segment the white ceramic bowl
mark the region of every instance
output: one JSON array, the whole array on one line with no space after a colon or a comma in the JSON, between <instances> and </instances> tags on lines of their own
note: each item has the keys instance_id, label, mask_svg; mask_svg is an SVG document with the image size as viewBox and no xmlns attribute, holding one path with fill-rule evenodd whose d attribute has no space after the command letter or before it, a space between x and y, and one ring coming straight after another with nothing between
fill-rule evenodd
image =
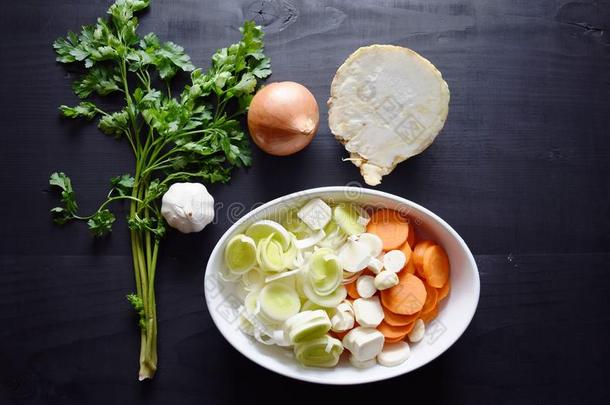
<instances>
[{"instance_id":1,"label":"white ceramic bowl","mask_svg":"<svg viewBox=\"0 0 610 405\"><path fill-rule=\"evenodd\" d=\"M423 366L445 352L464 332L474 315L479 300L480 284L477 266L471 252L461 237L442 219L422 206L400 197L375 190L350 187L322 187L294 193L271 201L253 210L237 221L221 238L212 252L207 265L205 277L205 295L207 306L216 325L228 342L249 359L262 366L277 373L303 381L326 384L358 384L386 379L404 374ZM424 340L411 345L411 357L401 365L394 367L375 366L367 369L355 369L344 357L336 368L330 369L307 368L300 366L293 356L291 350L274 346L265 346L238 330L237 309L241 303L231 283L224 283L218 279L218 272L224 265L223 251L227 242L234 234L242 232L250 224L261 219L276 217L282 210L300 205L314 197L335 201L350 201L369 206L396 209L408 215L415 222L417 234L433 239L444 247L449 256L451 268L451 293L441 306L438 317L428 325Z\"/></svg>"}]
</instances>

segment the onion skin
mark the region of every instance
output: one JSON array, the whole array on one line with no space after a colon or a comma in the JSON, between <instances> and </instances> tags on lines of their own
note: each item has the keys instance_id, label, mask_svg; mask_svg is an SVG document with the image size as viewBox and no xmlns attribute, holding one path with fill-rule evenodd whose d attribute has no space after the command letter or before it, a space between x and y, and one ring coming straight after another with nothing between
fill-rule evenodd
<instances>
[{"instance_id":1,"label":"onion skin","mask_svg":"<svg viewBox=\"0 0 610 405\"><path fill-rule=\"evenodd\" d=\"M251 137L257 146L267 153L276 156L285 156L293 154L305 148L313 139L319 126L319 114L318 105L314 96L307 88L295 82L277 82L267 85L257 92L250 104L248 115L248 126Z\"/></svg>"}]
</instances>

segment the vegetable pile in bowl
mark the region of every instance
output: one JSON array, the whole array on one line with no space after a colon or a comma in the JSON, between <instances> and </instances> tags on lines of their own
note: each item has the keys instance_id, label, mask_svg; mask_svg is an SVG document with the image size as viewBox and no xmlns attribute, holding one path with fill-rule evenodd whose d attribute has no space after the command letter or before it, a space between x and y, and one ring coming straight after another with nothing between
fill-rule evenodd
<instances>
[{"instance_id":1,"label":"vegetable pile in bowl","mask_svg":"<svg viewBox=\"0 0 610 405\"><path fill-rule=\"evenodd\" d=\"M439 303L450 294L449 259L444 249L433 241L419 238L408 216L391 209L377 209L352 202L335 202L313 197L299 207L290 209L275 218L258 220L230 238L224 249L224 266L218 274L223 282L235 283L240 302L237 312L240 330L262 344L291 348L297 361L305 367L335 367L344 351L352 367L367 368L378 364L388 367L399 366L410 357L410 344L420 342L424 337L426 325L436 317Z\"/></svg>"},{"instance_id":2,"label":"vegetable pile in bowl","mask_svg":"<svg viewBox=\"0 0 610 405\"><path fill-rule=\"evenodd\" d=\"M295 379L324 384L359 384L395 377L419 368L445 352L465 331L473 317L478 303L480 287L478 271L473 255L457 232L442 219L424 207L398 196L371 189L337 186L304 190L272 200L247 213L229 228L216 244L207 262L204 286L206 306L216 327L230 344L250 360L270 370Z\"/></svg>"}]
</instances>

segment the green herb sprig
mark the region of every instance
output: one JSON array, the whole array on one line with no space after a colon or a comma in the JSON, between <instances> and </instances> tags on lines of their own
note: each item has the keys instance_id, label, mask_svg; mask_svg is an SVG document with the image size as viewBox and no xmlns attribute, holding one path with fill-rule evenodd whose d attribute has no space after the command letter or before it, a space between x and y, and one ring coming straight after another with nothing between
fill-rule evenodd
<instances>
[{"instance_id":1,"label":"green herb sprig","mask_svg":"<svg viewBox=\"0 0 610 405\"><path fill-rule=\"evenodd\" d=\"M162 42L153 32L141 37L137 34L138 20L135 14L149 6L150 0L117 0L108 10L108 18L99 18L95 24L83 26L79 34L71 32L53 43L59 63L80 63L86 70L73 84L73 90L82 101L74 106L61 105L59 109L64 118L97 120L97 126L103 133L126 140L134 154L135 164L134 174L123 174L111 179L107 198L92 215L79 216L77 202L70 178L61 172L52 173L49 183L61 191L61 205L51 210L57 223L63 224L71 220L85 220L94 235L101 236L110 232L116 218L108 207L113 202L126 200L130 203L127 221L130 229L136 292L126 297L137 312L141 335L139 380L153 377L157 368L157 327L154 282L160 240L166 232L166 225L160 213L159 199L172 183L181 181L228 182L232 168L251 165L249 143L239 121L248 108L259 80L271 75L270 62L263 52L263 31L252 22L246 22L240 29L242 36L239 42L216 51L212 57L212 65L207 72L196 69L182 47L172 42ZM125 103L114 111L104 111L89 98L120 93ZM190 83L176 96L171 95L171 80L181 72L190 72Z\"/></svg>"}]
</instances>

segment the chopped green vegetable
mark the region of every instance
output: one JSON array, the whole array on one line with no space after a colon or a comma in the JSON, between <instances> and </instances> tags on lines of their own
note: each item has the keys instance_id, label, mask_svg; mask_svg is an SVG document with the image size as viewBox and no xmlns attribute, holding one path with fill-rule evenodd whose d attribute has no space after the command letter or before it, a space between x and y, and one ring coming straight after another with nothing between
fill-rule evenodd
<instances>
[{"instance_id":1,"label":"chopped green vegetable","mask_svg":"<svg viewBox=\"0 0 610 405\"><path fill-rule=\"evenodd\" d=\"M305 366L316 367L322 367L327 368L336 366L343 351L343 347L340 341L327 335L326 335L319 338L302 342L295 345L294 348L295 355L298 361Z\"/></svg>"},{"instance_id":2,"label":"chopped green vegetable","mask_svg":"<svg viewBox=\"0 0 610 405\"><path fill-rule=\"evenodd\" d=\"M282 322L299 312L301 305L299 297L295 290L282 283L276 282L272 282L264 287L260 292L258 299L260 306L261 313L272 322Z\"/></svg>"},{"instance_id":3,"label":"chopped green vegetable","mask_svg":"<svg viewBox=\"0 0 610 405\"><path fill-rule=\"evenodd\" d=\"M331 294L340 284L343 276L343 269L332 249L328 248L320 248L312 254L309 260L308 274L310 283L316 294L323 296Z\"/></svg>"},{"instance_id":4,"label":"chopped green vegetable","mask_svg":"<svg viewBox=\"0 0 610 405\"><path fill-rule=\"evenodd\" d=\"M251 270L256 263L256 245L250 237L241 234L235 236L229 241L225 250L225 262L230 271L237 274L243 274Z\"/></svg>"},{"instance_id":5,"label":"chopped green vegetable","mask_svg":"<svg viewBox=\"0 0 610 405\"><path fill-rule=\"evenodd\" d=\"M356 235L364 232L366 228L359 220L361 213L361 209L353 204L345 203L341 203L334 207L333 212L333 219L346 234L350 235Z\"/></svg>"},{"instance_id":6,"label":"chopped green vegetable","mask_svg":"<svg viewBox=\"0 0 610 405\"><path fill-rule=\"evenodd\" d=\"M258 79L265 78L271 73L269 59L263 54L263 31L249 20L240 28L241 40L237 43L218 50L212 57L212 65L207 72L196 69L182 47L172 42L163 42L153 32L141 38L137 33L138 19L135 14L149 7L149 0L118 0L108 9L108 18L99 18L95 24L83 26L80 33L69 32L66 37L58 38L53 45L59 63L77 63L84 67L83 73L73 84L74 93L83 100L74 107L62 105L59 109L63 116L70 119L98 119L98 127L103 133L126 140L134 154L134 174L112 178L109 196L92 215L79 216L74 190L69 178L62 172L52 173L49 183L61 190L61 205L51 210L57 223L62 224L70 220L85 220L94 235L101 236L111 232L115 217L107 207L111 202L129 200L128 220L134 264L136 291L129 299L140 315L141 337L139 380L153 377L157 367L157 326L154 282L160 239L164 236L166 228L159 207L159 199L172 183L188 181L228 182L232 168L249 165L251 161L249 144L240 122L256 89ZM116 95L110 102L123 98L124 102L110 111L105 111L88 98L93 95L104 96L110 94ZM172 78L183 72L190 73L190 80L182 91L172 96ZM163 90L153 87L161 83Z\"/></svg>"}]
</instances>

